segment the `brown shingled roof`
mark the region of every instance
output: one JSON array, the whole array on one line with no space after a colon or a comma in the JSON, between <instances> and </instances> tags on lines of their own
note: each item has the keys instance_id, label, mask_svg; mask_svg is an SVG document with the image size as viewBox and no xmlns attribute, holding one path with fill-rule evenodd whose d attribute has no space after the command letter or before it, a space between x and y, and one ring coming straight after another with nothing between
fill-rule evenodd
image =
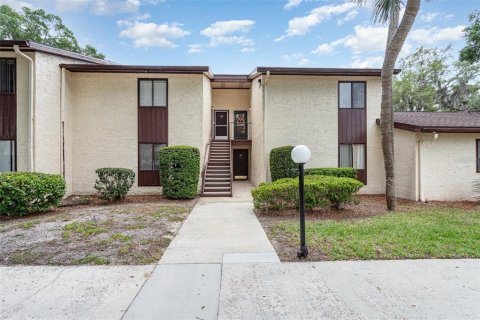
<instances>
[{"instance_id":1,"label":"brown shingled roof","mask_svg":"<svg viewBox=\"0 0 480 320\"><path fill-rule=\"evenodd\" d=\"M465 132L480 133L480 112L394 112L394 124L395 128L417 132L444 132L448 133Z\"/></svg>"}]
</instances>

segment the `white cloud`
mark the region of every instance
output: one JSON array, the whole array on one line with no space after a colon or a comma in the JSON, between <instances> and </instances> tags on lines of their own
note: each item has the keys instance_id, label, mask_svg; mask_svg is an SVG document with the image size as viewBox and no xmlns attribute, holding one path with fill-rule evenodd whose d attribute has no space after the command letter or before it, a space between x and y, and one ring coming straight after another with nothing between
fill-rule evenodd
<instances>
[{"instance_id":1,"label":"white cloud","mask_svg":"<svg viewBox=\"0 0 480 320\"><path fill-rule=\"evenodd\" d=\"M287 4L285 4L284 9L287 10L291 9L292 8L296 7L301 4L302 0L288 0Z\"/></svg>"},{"instance_id":2,"label":"white cloud","mask_svg":"<svg viewBox=\"0 0 480 320\"><path fill-rule=\"evenodd\" d=\"M307 64L309 63L309 59L306 58L305 54L301 53L295 53L289 55L287 54L283 55L282 58L283 60L292 64L303 65Z\"/></svg>"},{"instance_id":3,"label":"white cloud","mask_svg":"<svg viewBox=\"0 0 480 320\"><path fill-rule=\"evenodd\" d=\"M333 53L335 48L332 44L326 43L319 45L316 49L311 51L311 54L322 55L326 55L331 54Z\"/></svg>"},{"instance_id":4,"label":"white cloud","mask_svg":"<svg viewBox=\"0 0 480 320\"><path fill-rule=\"evenodd\" d=\"M128 13L137 12L140 6L140 0L56 0L56 8L60 11L79 11L88 10L96 15L113 15L121 13Z\"/></svg>"},{"instance_id":5,"label":"white cloud","mask_svg":"<svg viewBox=\"0 0 480 320\"><path fill-rule=\"evenodd\" d=\"M441 28L435 27L428 29L416 29L412 31L409 35L410 39L421 45L426 45L430 46L438 42L447 41L455 41L459 40L463 38L463 31L466 26L461 26Z\"/></svg>"},{"instance_id":6,"label":"white cloud","mask_svg":"<svg viewBox=\"0 0 480 320\"><path fill-rule=\"evenodd\" d=\"M252 53L256 51L255 48L249 47L244 47L246 48L242 48L241 51L243 53Z\"/></svg>"},{"instance_id":7,"label":"white cloud","mask_svg":"<svg viewBox=\"0 0 480 320\"><path fill-rule=\"evenodd\" d=\"M420 20L424 22L430 23L435 20L435 19L438 15L438 13L428 13L420 15Z\"/></svg>"},{"instance_id":8,"label":"white cloud","mask_svg":"<svg viewBox=\"0 0 480 320\"><path fill-rule=\"evenodd\" d=\"M1 0L0 3L0 5L7 5L13 9L17 11L19 11L24 7L32 8L33 6L29 3L24 1L12 0Z\"/></svg>"},{"instance_id":9,"label":"white cloud","mask_svg":"<svg viewBox=\"0 0 480 320\"><path fill-rule=\"evenodd\" d=\"M427 12L429 13L421 14L420 16L420 20L424 22L429 23L433 22L435 20L442 19L440 20L446 21L450 20L454 17L453 14L449 14L436 12Z\"/></svg>"},{"instance_id":10,"label":"white cloud","mask_svg":"<svg viewBox=\"0 0 480 320\"><path fill-rule=\"evenodd\" d=\"M383 61L384 57L382 56L372 56L364 58L362 58L358 56L354 56L352 61L350 65L350 67L355 68L381 68Z\"/></svg>"},{"instance_id":11,"label":"white cloud","mask_svg":"<svg viewBox=\"0 0 480 320\"><path fill-rule=\"evenodd\" d=\"M249 20L229 20L227 21L218 21L212 24L200 32L201 34L210 38L209 46L214 47L224 44L227 45L232 45L237 44L243 46L250 46L254 44L253 40L245 36L253 26L255 23L255 21Z\"/></svg>"},{"instance_id":12,"label":"white cloud","mask_svg":"<svg viewBox=\"0 0 480 320\"><path fill-rule=\"evenodd\" d=\"M362 26L358 25L354 27L355 34L345 37L343 43L346 48L351 48L354 54L359 54L365 52L373 52L384 51L385 49L387 37L387 27L380 27Z\"/></svg>"},{"instance_id":13,"label":"white cloud","mask_svg":"<svg viewBox=\"0 0 480 320\"><path fill-rule=\"evenodd\" d=\"M281 41L287 37L298 36L304 35L309 32L311 28L318 25L324 21L329 20L334 16L342 14L351 10L357 6L352 2L346 2L339 5L327 5L318 7L309 12L308 15L301 17L296 17L289 21L288 26L286 33L275 40L276 41Z\"/></svg>"},{"instance_id":14,"label":"white cloud","mask_svg":"<svg viewBox=\"0 0 480 320\"><path fill-rule=\"evenodd\" d=\"M204 51L203 48L204 47L200 44L192 44L187 46L189 47L188 53L199 53Z\"/></svg>"},{"instance_id":15,"label":"white cloud","mask_svg":"<svg viewBox=\"0 0 480 320\"><path fill-rule=\"evenodd\" d=\"M172 24L165 23L161 24L137 22L131 22L121 20L116 23L122 28L124 28L119 35L122 38L127 38L133 40L134 47L152 47L173 48L178 46L169 39L176 38L181 38L190 34L190 32L182 29L180 23L170 23Z\"/></svg>"},{"instance_id":16,"label":"white cloud","mask_svg":"<svg viewBox=\"0 0 480 320\"><path fill-rule=\"evenodd\" d=\"M347 22L354 20L356 16L357 16L359 12L356 10L352 10L354 11L351 11L343 18L337 20L337 25L341 25Z\"/></svg>"}]
</instances>

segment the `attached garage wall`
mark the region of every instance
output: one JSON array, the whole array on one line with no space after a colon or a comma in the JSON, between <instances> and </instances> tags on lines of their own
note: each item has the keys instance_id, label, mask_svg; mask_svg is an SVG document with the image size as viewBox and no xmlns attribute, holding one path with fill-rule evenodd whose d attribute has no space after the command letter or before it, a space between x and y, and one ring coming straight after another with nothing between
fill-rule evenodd
<instances>
[{"instance_id":1,"label":"attached garage wall","mask_svg":"<svg viewBox=\"0 0 480 320\"><path fill-rule=\"evenodd\" d=\"M424 133L420 135L422 140L421 153L421 166L422 192L425 200L475 200L472 185L473 181L480 179L480 173L476 173L476 139L480 139L480 134L440 133L437 140L433 140L433 134Z\"/></svg>"}]
</instances>

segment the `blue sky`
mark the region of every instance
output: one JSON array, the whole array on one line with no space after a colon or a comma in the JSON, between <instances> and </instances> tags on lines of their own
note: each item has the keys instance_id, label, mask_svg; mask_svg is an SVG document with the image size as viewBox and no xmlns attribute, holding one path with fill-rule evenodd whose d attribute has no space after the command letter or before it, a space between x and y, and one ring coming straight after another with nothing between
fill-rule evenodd
<instances>
[{"instance_id":1,"label":"blue sky","mask_svg":"<svg viewBox=\"0 0 480 320\"><path fill-rule=\"evenodd\" d=\"M209 65L215 73L248 73L257 66L336 67L377 67L381 65L386 33L386 26L371 23L368 7L359 7L350 1L304 0L234 1L116 0L0 0L18 9L22 5L45 9L60 16L66 25L70 27L81 44L91 43L110 60L120 64L163 65ZM402 57L419 46L442 47L452 43L454 56L465 45L462 29L468 24L468 14L479 7L480 1L476 0L461 1L432 0L422 1L421 10L402 53Z\"/></svg>"}]
</instances>

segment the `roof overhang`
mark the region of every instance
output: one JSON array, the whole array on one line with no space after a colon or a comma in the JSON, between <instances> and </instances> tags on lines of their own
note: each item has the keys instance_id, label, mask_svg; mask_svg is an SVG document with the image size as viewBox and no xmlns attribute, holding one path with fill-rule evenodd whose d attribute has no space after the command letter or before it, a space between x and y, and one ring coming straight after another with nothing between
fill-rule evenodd
<instances>
[{"instance_id":1,"label":"roof overhang","mask_svg":"<svg viewBox=\"0 0 480 320\"><path fill-rule=\"evenodd\" d=\"M344 68L303 68L281 67L258 67L250 73L249 78L252 79L257 77L260 75L264 75L268 74L273 75L289 75L312 76L373 76L377 77L381 76L381 69L366 69ZM402 70L398 69L394 69L394 74L397 74Z\"/></svg>"},{"instance_id":2,"label":"roof overhang","mask_svg":"<svg viewBox=\"0 0 480 320\"><path fill-rule=\"evenodd\" d=\"M61 64L60 66L65 69L72 72L106 73L149 73L186 74L203 74L212 80L213 76L208 66L150 66L128 65L107 65L85 64Z\"/></svg>"},{"instance_id":3,"label":"roof overhang","mask_svg":"<svg viewBox=\"0 0 480 320\"><path fill-rule=\"evenodd\" d=\"M220 74L214 76L211 82L212 89L249 89L251 86L251 80L248 75L238 75L224 74Z\"/></svg>"},{"instance_id":4,"label":"roof overhang","mask_svg":"<svg viewBox=\"0 0 480 320\"><path fill-rule=\"evenodd\" d=\"M450 126L449 127L443 126L421 126L404 123L394 121L394 128L408 131L426 133L480 133L480 127L462 127L458 126L454 127ZM380 119L375 119L378 126L380 123Z\"/></svg>"},{"instance_id":5,"label":"roof overhang","mask_svg":"<svg viewBox=\"0 0 480 320\"><path fill-rule=\"evenodd\" d=\"M76 53L61 49L56 48L46 45L30 41L20 40L0 40L0 51L13 51L13 46L17 45L22 51L27 52L40 52L47 53L53 55L76 60L89 63L96 64L110 64L111 62L91 57L81 54Z\"/></svg>"}]
</instances>

